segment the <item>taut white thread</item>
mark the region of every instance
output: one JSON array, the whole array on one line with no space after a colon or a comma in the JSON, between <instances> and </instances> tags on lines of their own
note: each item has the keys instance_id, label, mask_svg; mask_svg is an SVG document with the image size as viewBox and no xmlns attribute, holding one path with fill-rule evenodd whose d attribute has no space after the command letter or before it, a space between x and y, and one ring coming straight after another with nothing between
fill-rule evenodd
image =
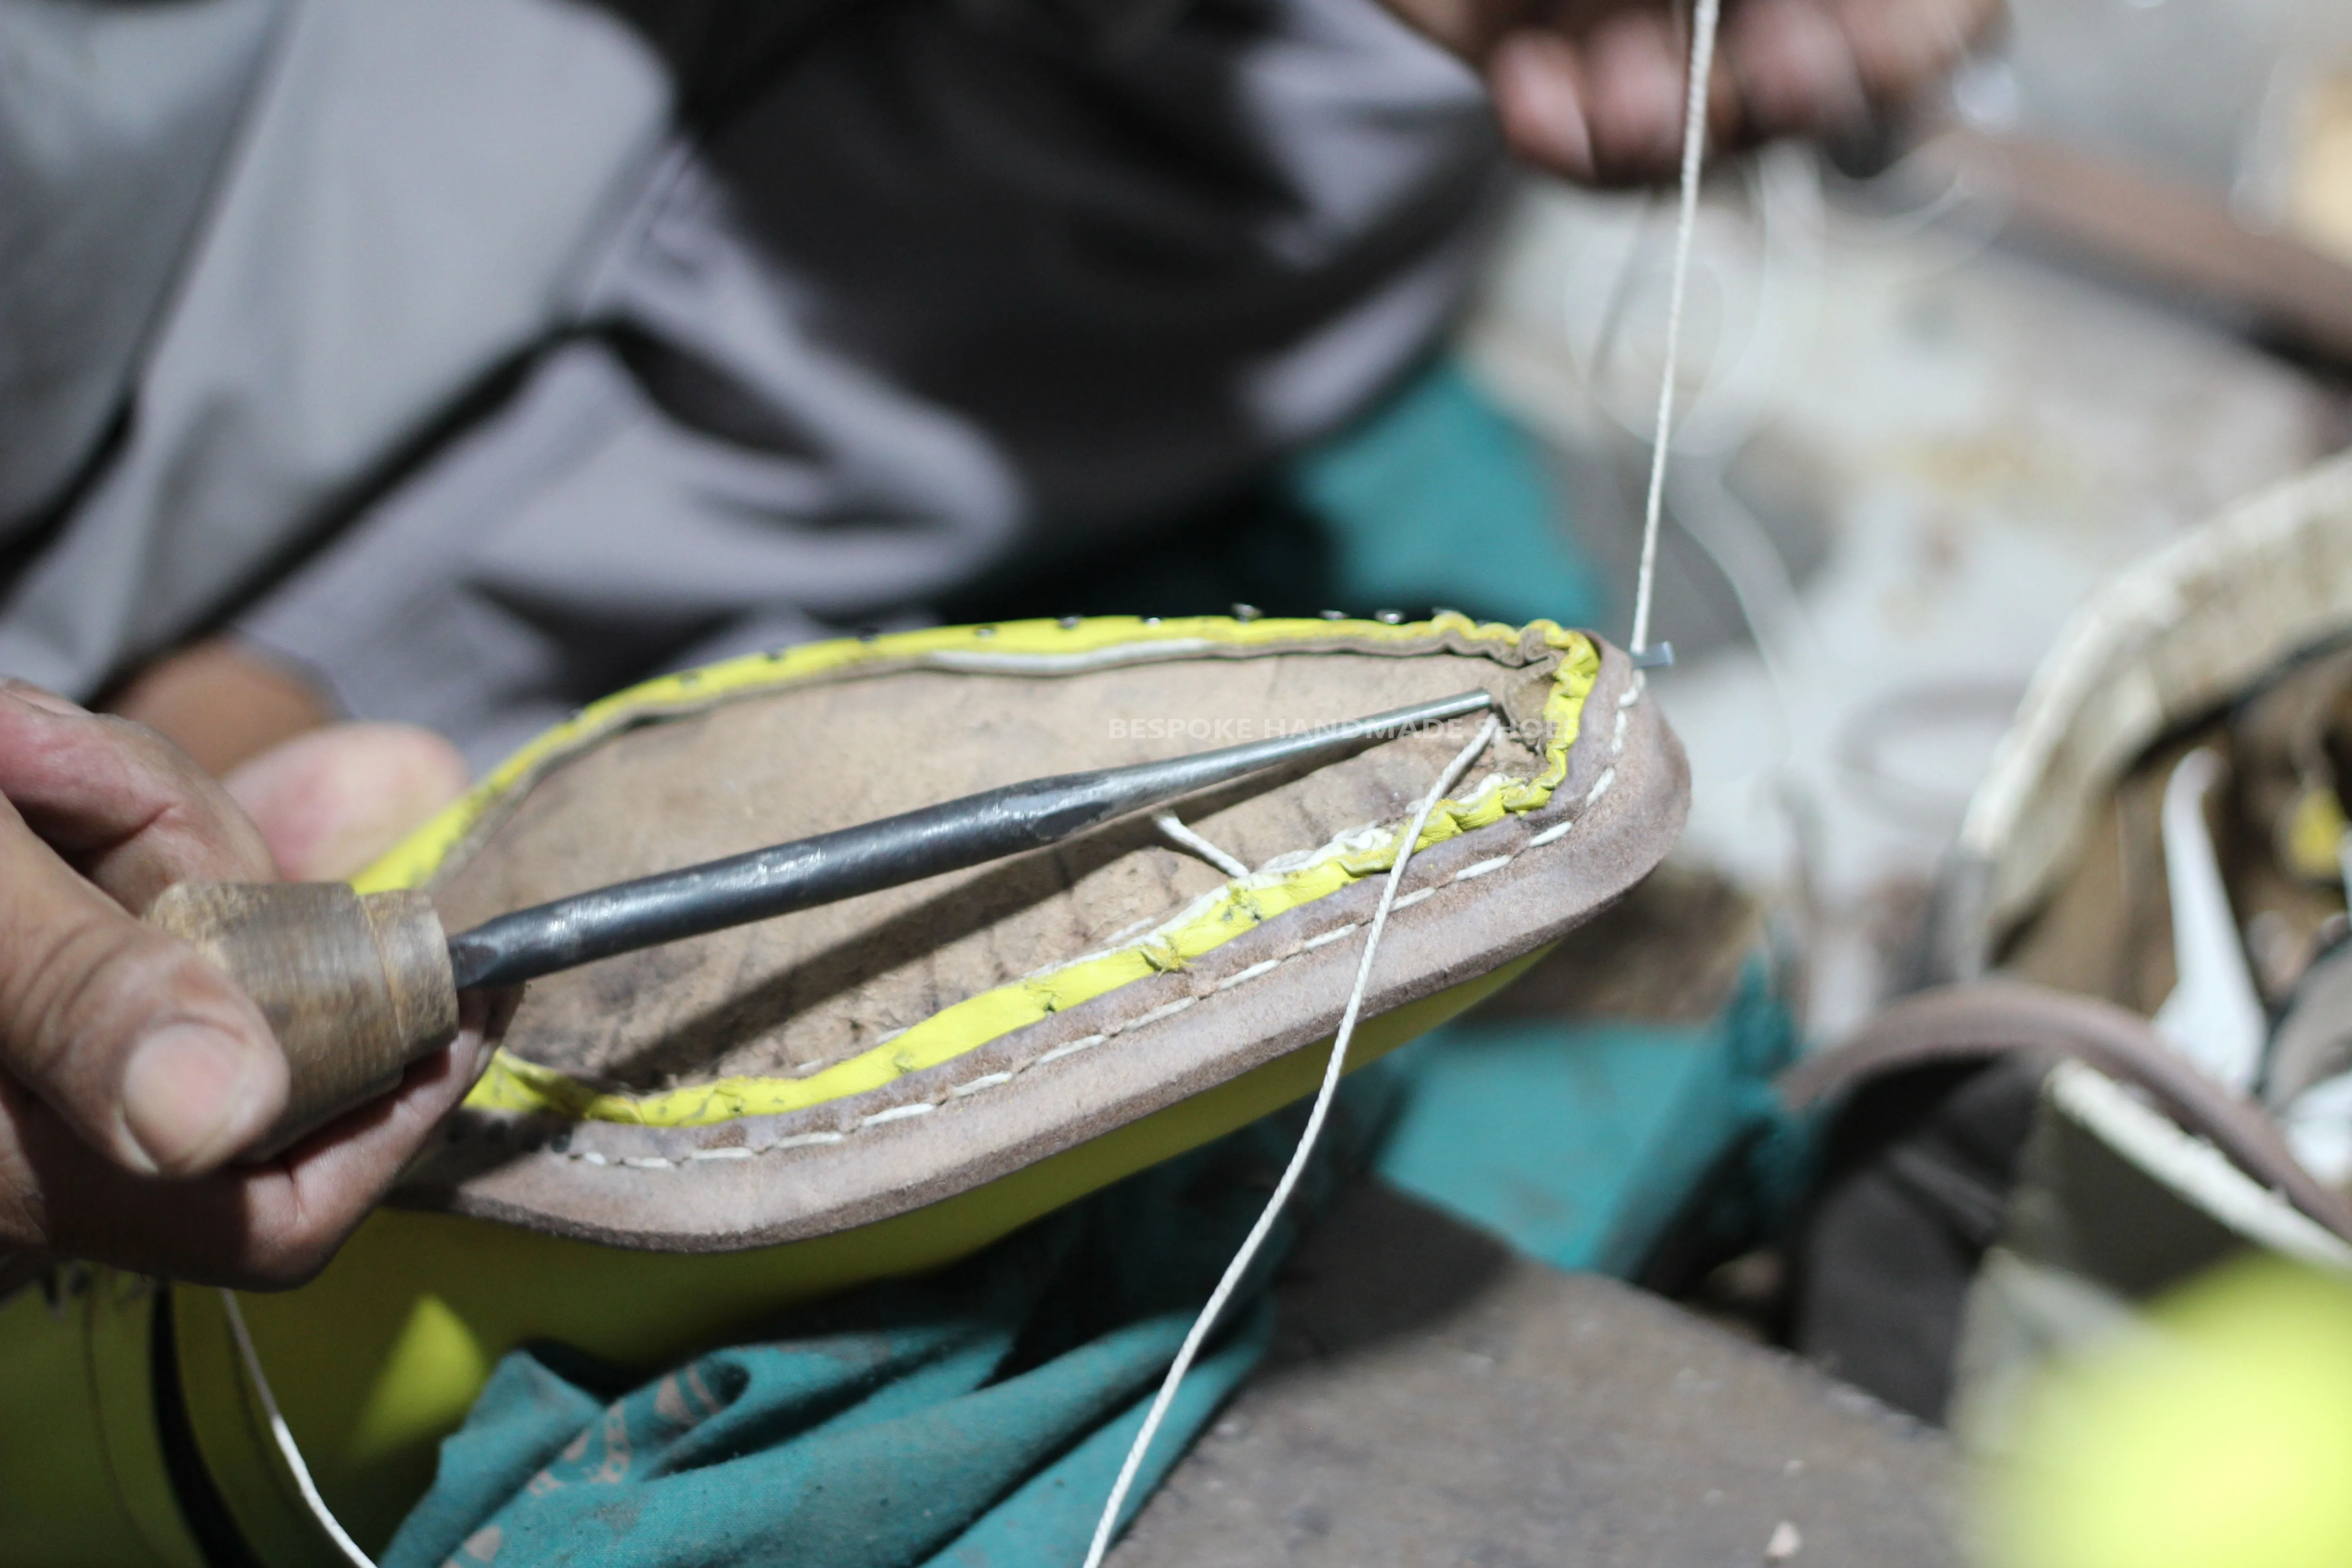
<instances>
[{"instance_id":1,"label":"taut white thread","mask_svg":"<svg viewBox=\"0 0 2352 1568\"><path fill-rule=\"evenodd\" d=\"M1347 1054L1368 990L1382 931L1418 839L1437 803L1500 733L1500 722L1490 714L1475 739L1454 758L1419 805L1398 842L1397 853L1367 933L1358 972L1335 1037L1324 1076L1298 1143L1272 1195L1185 1337L1128 1453L1098 1522L1084 1568L1099 1568L1116 1529L1119 1512L1167 1410L1202 1344L1289 1198L1315 1147L1345 1068Z\"/></svg>"},{"instance_id":2,"label":"taut white thread","mask_svg":"<svg viewBox=\"0 0 2352 1568\"><path fill-rule=\"evenodd\" d=\"M1672 269L1664 365L1645 509L1642 548L1629 651L1636 655L1646 651L1667 464L1673 425L1677 359L1706 135L1706 107L1721 0L1697 0L1693 24L1693 37L1680 172L1679 209Z\"/></svg>"},{"instance_id":3,"label":"taut white thread","mask_svg":"<svg viewBox=\"0 0 2352 1568\"><path fill-rule=\"evenodd\" d=\"M247 1330L235 1291L224 1289L220 1292L227 1321L243 1364L260 1403L279 1456L290 1471L303 1503L352 1568L377 1568L372 1560L346 1532L321 1498L277 1403Z\"/></svg>"}]
</instances>

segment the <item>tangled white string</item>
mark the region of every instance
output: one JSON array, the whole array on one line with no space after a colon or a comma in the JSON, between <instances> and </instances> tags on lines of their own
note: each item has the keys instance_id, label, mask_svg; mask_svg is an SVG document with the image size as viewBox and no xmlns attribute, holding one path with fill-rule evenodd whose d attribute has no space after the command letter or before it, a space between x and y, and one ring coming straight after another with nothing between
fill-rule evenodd
<instances>
[{"instance_id":1,"label":"tangled white string","mask_svg":"<svg viewBox=\"0 0 2352 1568\"><path fill-rule=\"evenodd\" d=\"M1142 1462L1175 1394L1235 1289L1258 1253L1302 1174L1317 1143L1345 1068L1348 1052L1368 990L1383 929L1414 848L1433 810L1500 733L1500 722L1490 715L1474 740L1453 759L1421 802L1403 832L1381 899L1368 930L1357 974L1338 1029L1325 1073L1297 1149L1258 1218L1185 1337L1129 1449L1099 1520L1085 1563L1087 1568L1099 1568L1118 1525L1120 1513Z\"/></svg>"},{"instance_id":2,"label":"tangled white string","mask_svg":"<svg viewBox=\"0 0 2352 1568\"><path fill-rule=\"evenodd\" d=\"M1657 552L1675 412L1677 363L1706 137L1706 110L1721 0L1696 0L1681 160L1678 217L1673 260L1665 343L1636 590L1636 603L1628 648L1636 656L1647 650Z\"/></svg>"}]
</instances>

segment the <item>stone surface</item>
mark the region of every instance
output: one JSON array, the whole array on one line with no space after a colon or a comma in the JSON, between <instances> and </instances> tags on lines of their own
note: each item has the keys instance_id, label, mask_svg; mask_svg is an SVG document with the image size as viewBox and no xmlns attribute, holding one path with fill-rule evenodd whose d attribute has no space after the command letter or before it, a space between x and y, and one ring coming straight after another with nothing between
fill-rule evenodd
<instances>
[{"instance_id":1,"label":"stone surface","mask_svg":"<svg viewBox=\"0 0 2352 1568\"><path fill-rule=\"evenodd\" d=\"M1954 1563L1958 1462L1946 1440L1791 1358L1738 1339L1661 1300L1604 1278L1562 1274L1532 1262L1391 1190L1368 1184L1319 1226L1285 1275L1282 1332L1269 1362L1148 1506L1111 1560L1117 1568L1475 1564L1489 1568L1539 1564L1868 1564L1874 1568Z\"/></svg>"}]
</instances>

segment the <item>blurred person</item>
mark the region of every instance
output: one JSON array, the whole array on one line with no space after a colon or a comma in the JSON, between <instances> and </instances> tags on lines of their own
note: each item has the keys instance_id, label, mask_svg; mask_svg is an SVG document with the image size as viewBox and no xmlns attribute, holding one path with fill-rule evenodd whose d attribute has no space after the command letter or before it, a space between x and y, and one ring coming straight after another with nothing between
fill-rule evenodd
<instances>
[{"instance_id":1,"label":"blurred person","mask_svg":"<svg viewBox=\"0 0 2352 1568\"><path fill-rule=\"evenodd\" d=\"M583 702L648 674L866 624L908 619L985 570L1166 527L1349 423L1429 353L1467 291L1509 178L1507 154L1602 184L1663 178L1679 158L1686 37L1671 8L1639 0L807 0L796 5L635 0L11 0L0 8L0 1247L47 1248L192 1276L284 1284L321 1264L478 1064L478 1028L401 1090L263 1167L227 1163L282 1096L283 1068L249 1003L131 918L166 882L190 876L344 876L504 752ZM1733 0L1710 109L1717 145L1853 128L1946 68L1990 20L1993 0Z\"/></svg>"}]
</instances>

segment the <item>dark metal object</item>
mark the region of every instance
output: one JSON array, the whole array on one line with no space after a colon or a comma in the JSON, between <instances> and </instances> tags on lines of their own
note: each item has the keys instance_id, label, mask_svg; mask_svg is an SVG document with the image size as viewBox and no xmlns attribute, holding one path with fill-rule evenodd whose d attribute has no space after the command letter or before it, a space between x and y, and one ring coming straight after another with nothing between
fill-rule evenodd
<instances>
[{"instance_id":1,"label":"dark metal object","mask_svg":"<svg viewBox=\"0 0 2352 1568\"><path fill-rule=\"evenodd\" d=\"M494 918L448 942L457 985L463 988L517 984L593 961L929 878L1062 841L1109 820L1282 764L1333 755L1358 744L1486 710L1494 700L1479 690L1285 737L1153 763L1044 778L995 789L864 825L619 884Z\"/></svg>"}]
</instances>

